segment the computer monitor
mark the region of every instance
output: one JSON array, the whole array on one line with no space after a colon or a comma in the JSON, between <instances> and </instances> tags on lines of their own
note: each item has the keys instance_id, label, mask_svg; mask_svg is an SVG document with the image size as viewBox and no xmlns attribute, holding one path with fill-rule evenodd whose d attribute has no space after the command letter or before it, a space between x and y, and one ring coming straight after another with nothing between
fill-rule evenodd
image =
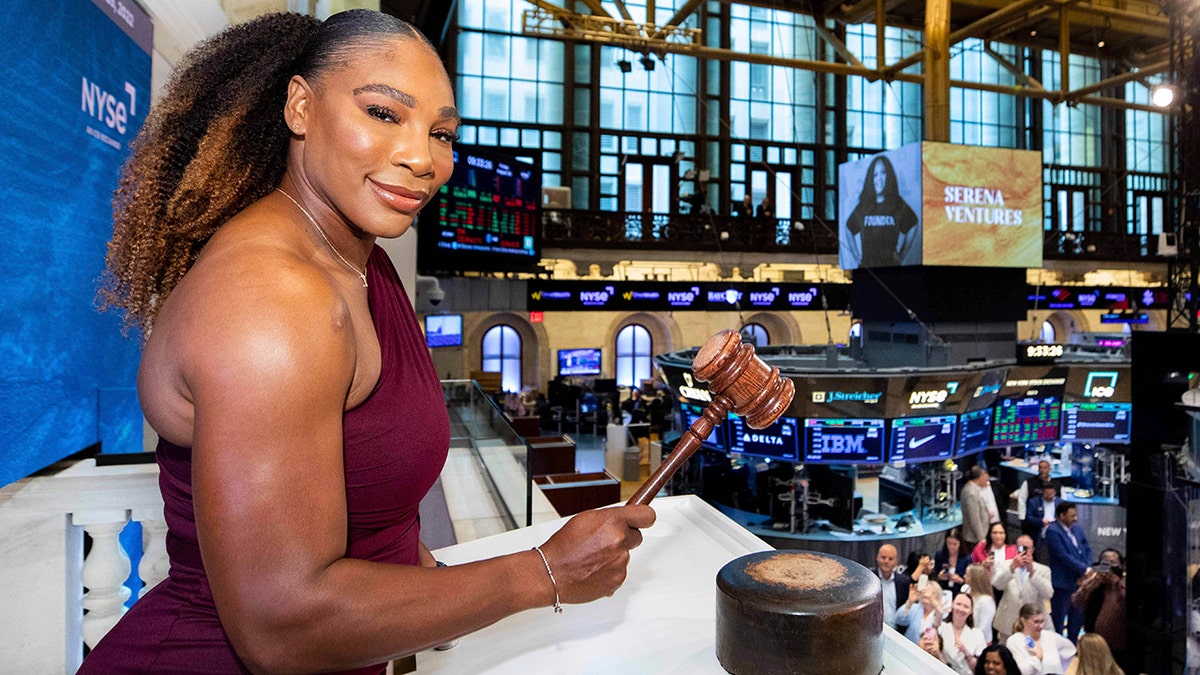
<instances>
[{"instance_id":1,"label":"computer monitor","mask_svg":"<svg viewBox=\"0 0 1200 675\"><path fill-rule=\"evenodd\" d=\"M810 496L819 495L821 502L833 502L812 504L807 507L809 516L814 519L824 518L834 526L846 530L852 530L857 511L858 503L855 498L856 480L852 473L828 466L815 465L806 467Z\"/></svg>"},{"instance_id":2,"label":"computer monitor","mask_svg":"<svg viewBox=\"0 0 1200 675\"><path fill-rule=\"evenodd\" d=\"M800 444L797 418L783 417L764 429L752 429L741 416L730 411L726 424L729 440L730 452L795 463L800 462Z\"/></svg>"},{"instance_id":3,"label":"computer monitor","mask_svg":"<svg viewBox=\"0 0 1200 675\"><path fill-rule=\"evenodd\" d=\"M702 440L702 446L725 453L728 452L726 419L714 426L713 430L708 438ZM703 416L704 406L688 403L682 403L679 408L680 414L681 430L689 429L694 422Z\"/></svg>"},{"instance_id":4,"label":"computer monitor","mask_svg":"<svg viewBox=\"0 0 1200 675\"><path fill-rule=\"evenodd\" d=\"M559 371L559 376L576 376L597 375L601 373L601 350L597 348L583 348L579 349L561 349L557 351Z\"/></svg>"},{"instance_id":5,"label":"computer monitor","mask_svg":"<svg viewBox=\"0 0 1200 675\"><path fill-rule=\"evenodd\" d=\"M901 418L892 420L888 462L898 461L915 462L949 459L955 450L956 431L958 419L956 415L940 415L927 417Z\"/></svg>"},{"instance_id":6,"label":"computer monitor","mask_svg":"<svg viewBox=\"0 0 1200 675\"><path fill-rule=\"evenodd\" d=\"M1007 446L1058 440L1060 432L1061 398L1056 395L1027 395L1022 397L1004 398L996 403L993 423L992 446Z\"/></svg>"},{"instance_id":7,"label":"computer monitor","mask_svg":"<svg viewBox=\"0 0 1200 675\"><path fill-rule=\"evenodd\" d=\"M1062 406L1061 440L1071 441L1128 443L1130 439L1132 403L1099 403L1065 402Z\"/></svg>"},{"instance_id":8,"label":"computer monitor","mask_svg":"<svg viewBox=\"0 0 1200 675\"><path fill-rule=\"evenodd\" d=\"M425 327L426 343L428 348L451 347L457 347L462 346L462 314L440 314L438 315L426 315L425 320Z\"/></svg>"},{"instance_id":9,"label":"computer monitor","mask_svg":"<svg viewBox=\"0 0 1200 675\"><path fill-rule=\"evenodd\" d=\"M813 463L882 463L884 459L884 445L885 427L883 418L811 418L805 420L805 461Z\"/></svg>"},{"instance_id":10,"label":"computer monitor","mask_svg":"<svg viewBox=\"0 0 1200 675\"><path fill-rule=\"evenodd\" d=\"M994 411L991 407L966 413L960 416L959 430L957 443L956 456L965 456L982 450L990 446L992 433Z\"/></svg>"}]
</instances>

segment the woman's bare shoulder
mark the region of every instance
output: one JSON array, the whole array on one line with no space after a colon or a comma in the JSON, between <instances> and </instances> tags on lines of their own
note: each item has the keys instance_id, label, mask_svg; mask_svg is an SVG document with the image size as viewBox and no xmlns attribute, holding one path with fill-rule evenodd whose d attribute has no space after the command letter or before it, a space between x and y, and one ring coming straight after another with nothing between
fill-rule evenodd
<instances>
[{"instance_id":1,"label":"woman's bare shoulder","mask_svg":"<svg viewBox=\"0 0 1200 675\"><path fill-rule=\"evenodd\" d=\"M182 397L190 404L201 386L225 387L249 380L262 382L285 381L296 368L310 368L326 373L330 386L346 389L353 376L355 344L347 302L328 274L303 256L290 231L272 220L251 216L232 219L216 234L164 304L144 350L138 387L162 397Z\"/></svg>"}]
</instances>

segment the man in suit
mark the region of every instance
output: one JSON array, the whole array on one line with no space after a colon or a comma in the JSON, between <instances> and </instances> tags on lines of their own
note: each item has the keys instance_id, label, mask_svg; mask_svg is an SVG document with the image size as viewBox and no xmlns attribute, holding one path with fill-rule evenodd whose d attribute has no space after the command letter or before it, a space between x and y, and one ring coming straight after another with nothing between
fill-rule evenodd
<instances>
[{"instance_id":1,"label":"man in suit","mask_svg":"<svg viewBox=\"0 0 1200 675\"><path fill-rule=\"evenodd\" d=\"M1060 502L1055 510L1056 520L1046 527L1043 537L1048 551L1048 561L1052 576L1053 595L1051 599L1051 614L1055 631L1061 632L1065 622L1068 637L1074 644L1084 623L1084 614L1070 602L1071 596L1077 588L1079 579L1092 571L1091 565L1092 553L1083 527L1077 524L1077 508L1068 502Z\"/></svg>"},{"instance_id":2,"label":"man in suit","mask_svg":"<svg viewBox=\"0 0 1200 675\"><path fill-rule=\"evenodd\" d=\"M902 632L906 629L906 625L899 626L895 623L898 604L902 605L908 598L910 586L912 582L911 578L902 573L896 571L898 560L898 551L893 545L885 543L879 547L877 554L877 567L875 571L881 580L883 588L884 623Z\"/></svg>"},{"instance_id":3,"label":"man in suit","mask_svg":"<svg viewBox=\"0 0 1200 675\"><path fill-rule=\"evenodd\" d=\"M1000 520L994 497L991 493L989 474L980 466L976 465L969 470L967 482L963 485L959 499L961 506L963 524L962 528L964 549L970 553L978 542L986 539L990 524Z\"/></svg>"},{"instance_id":4,"label":"man in suit","mask_svg":"<svg viewBox=\"0 0 1200 675\"><path fill-rule=\"evenodd\" d=\"M1055 513L1058 504L1062 501L1058 494L1058 485L1053 480L1039 483L1036 487L1030 486L1031 492L1027 502L1023 523L1023 532L1036 540L1041 538L1042 530L1056 519Z\"/></svg>"},{"instance_id":5,"label":"man in suit","mask_svg":"<svg viewBox=\"0 0 1200 675\"><path fill-rule=\"evenodd\" d=\"M1003 592L993 623L999 643L1003 644L1012 632L1012 628L1022 606L1026 604L1033 604L1040 607L1053 596L1052 575L1049 567L1034 560L1034 542L1032 537L1023 533L1017 539L1017 555L996 568L992 582L994 587Z\"/></svg>"}]
</instances>

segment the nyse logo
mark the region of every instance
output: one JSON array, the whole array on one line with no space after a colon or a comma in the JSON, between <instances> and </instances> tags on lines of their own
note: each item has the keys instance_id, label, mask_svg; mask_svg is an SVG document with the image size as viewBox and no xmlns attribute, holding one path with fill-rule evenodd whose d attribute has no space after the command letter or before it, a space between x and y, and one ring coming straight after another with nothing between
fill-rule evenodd
<instances>
[{"instance_id":1,"label":"nyse logo","mask_svg":"<svg viewBox=\"0 0 1200 675\"><path fill-rule=\"evenodd\" d=\"M936 407L945 402L948 397L950 392L944 390L916 391L912 392L909 401L910 407Z\"/></svg>"},{"instance_id":2,"label":"nyse logo","mask_svg":"<svg viewBox=\"0 0 1200 675\"><path fill-rule=\"evenodd\" d=\"M1118 373L1114 371L1096 371L1088 374L1083 393L1085 397L1094 398L1111 398L1115 392L1115 387L1118 377Z\"/></svg>"},{"instance_id":3,"label":"nyse logo","mask_svg":"<svg viewBox=\"0 0 1200 675\"><path fill-rule=\"evenodd\" d=\"M834 436L826 436L823 440L826 452L833 453L860 453L864 451L866 435L836 435Z\"/></svg>"}]
</instances>

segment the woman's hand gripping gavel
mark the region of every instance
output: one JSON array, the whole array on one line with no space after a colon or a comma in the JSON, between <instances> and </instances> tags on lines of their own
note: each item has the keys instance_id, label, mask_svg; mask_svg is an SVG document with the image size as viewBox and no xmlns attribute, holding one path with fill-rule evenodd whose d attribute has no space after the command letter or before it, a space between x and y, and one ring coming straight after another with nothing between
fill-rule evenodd
<instances>
[{"instance_id":1,"label":"woman's hand gripping gavel","mask_svg":"<svg viewBox=\"0 0 1200 675\"><path fill-rule=\"evenodd\" d=\"M740 334L730 329L712 336L700 349L693 361L693 372L699 381L708 383L713 399L700 417L685 432L667 460L647 480L629 500L628 504L648 504L685 461L690 458L717 425L723 422L730 409L744 417L750 428L761 429L773 424L790 405L794 395L794 383L789 379L780 375L778 368L770 367L755 355L753 346L743 343Z\"/></svg>"}]
</instances>

